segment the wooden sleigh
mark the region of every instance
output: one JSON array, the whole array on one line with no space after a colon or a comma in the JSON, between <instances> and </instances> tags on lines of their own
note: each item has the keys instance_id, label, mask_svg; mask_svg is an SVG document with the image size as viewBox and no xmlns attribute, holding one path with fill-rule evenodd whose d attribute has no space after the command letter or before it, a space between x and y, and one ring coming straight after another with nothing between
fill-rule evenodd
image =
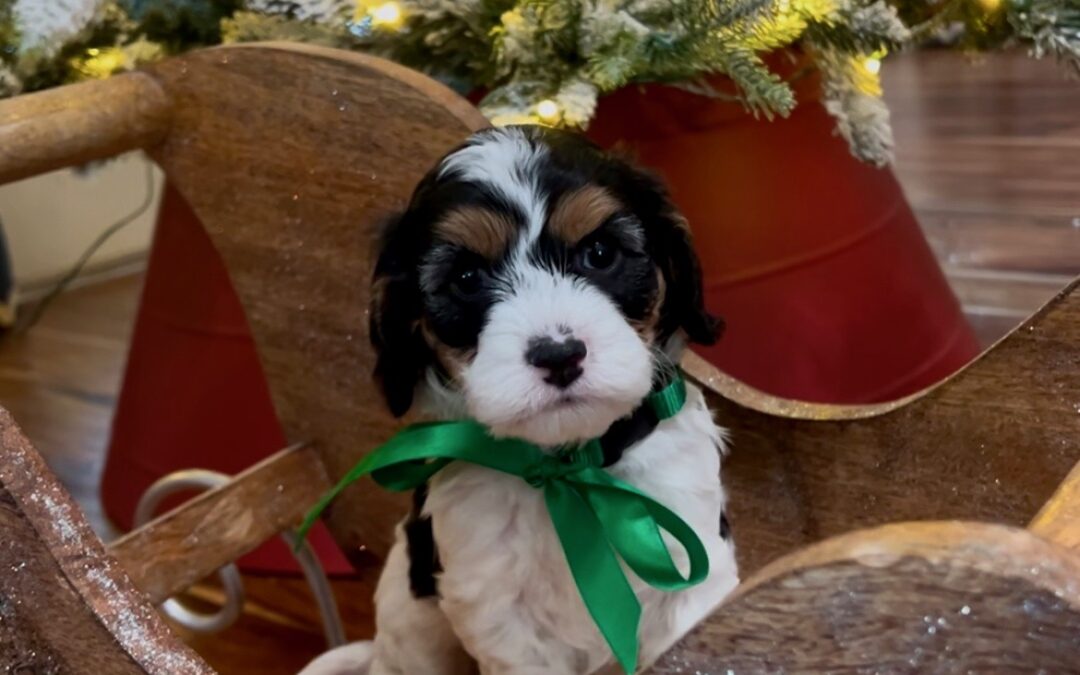
<instances>
[{"instance_id":1,"label":"wooden sleigh","mask_svg":"<svg viewBox=\"0 0 1080 675\"><path fill-rule=\"evenodd\" d=\"M312 47L266 44L198 51L139 72L0 102L0 183L141 148L152 156L195 210L223 258L245 308L281 423L294 445L106 547L7 414L0 414L0 669L13 673L211 673L211 669L170 633L154 606L293 525L338 477L397 428L370 383L372 356L365 333L372 223L403 202L432 162L486 122L471 105L424 76L378 59ZM908 399L872 406L815 405L769 397L731 379L692 355L683 363L688 374L707 389L721 423L731 429L735 448L724 468L744 584L713 614L650 668L653 673L838 672L1080 672L1080 295L1074 284L959 374ZM352 489L329 511L326 522L346 555L386 552L402 500L366 484Z\"/></svg>"}]
</instances>

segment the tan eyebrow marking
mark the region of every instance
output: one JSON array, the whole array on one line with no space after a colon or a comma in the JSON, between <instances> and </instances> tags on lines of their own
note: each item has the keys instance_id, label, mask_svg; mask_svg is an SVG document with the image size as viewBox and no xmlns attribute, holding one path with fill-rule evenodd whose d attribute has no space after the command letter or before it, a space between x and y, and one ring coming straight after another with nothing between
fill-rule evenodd
<instances>
[{"instance_id":1,"label":"tan eyebrow marking","mask_svg":"<svg viewBox=\"0 0 1080 675\"><path fill-rule=\"evenodd\" d=\"M436 223L435 230L437 235L449 242L466 248L489 260L496 260L505 253L519 228L508 216L488 209L472 206L464 206L452 211Z\"/></svg>"},{"instance_id":2,"label":"tan eyebrow marking","mask_svg":"<svg viewBox=\"0 0 1080 675\"><path fill-rule=\"evenodd\" d=\"M551 234L571 245L575 245L598 228L607 220L624 208L621 203L604 188L594 185L587 185L563 196L556 205L549 220L548 227Z\"/></svg>"}]
</instances>

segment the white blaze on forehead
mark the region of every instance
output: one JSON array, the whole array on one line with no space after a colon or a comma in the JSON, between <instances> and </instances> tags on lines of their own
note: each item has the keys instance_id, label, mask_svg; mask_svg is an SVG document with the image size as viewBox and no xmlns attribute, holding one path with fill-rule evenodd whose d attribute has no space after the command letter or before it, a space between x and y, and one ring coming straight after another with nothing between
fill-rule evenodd
<instances>
[{"instance_id":1,"label":"white blaze on forehead","mask_svg":"<svg viewBox=\"0 0 1080 675\"><path fill-rule=\"evenodd\" d=\"M541 144L532 142L521 128L501 128L483 132L474 137L467 146L445 158L439 170L440 179L452 174L463 180L483 185L520 208L527 218L528 234L524 241L535 241L539 236L545 220L546 200L541 192L537 182L539 163L548 150Z\"/></svg>"}]
</instances>

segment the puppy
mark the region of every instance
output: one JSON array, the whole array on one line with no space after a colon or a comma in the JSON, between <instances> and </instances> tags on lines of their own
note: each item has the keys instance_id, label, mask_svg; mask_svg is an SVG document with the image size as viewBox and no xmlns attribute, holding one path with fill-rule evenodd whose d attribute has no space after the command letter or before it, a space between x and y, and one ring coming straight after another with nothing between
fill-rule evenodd
<instances>
[{"instance_id":1,"label":"puppy","mask_svg":"<svg viewBox=\"0 0 1080 675\"><path fill-rule=\"evenodd\" d=\"M537 127L508 127L481 131L444 158L418 186L406 210L387 230L375 272L370 335L378 355L376 374L393 414L403 415L418 398L437 419L473 418L496 436L521 438L548 449L600 438L607 471L673 510L695 530L708 551L710 572L704 583L681 592L659 592L627 573L642 606L639 663L647 664L714 608L738 581L724 510L725 495L719 477L725 435L714 423L699 389L689 385L686 406L674 417L660 422L641 405L653 386L670 374L687 340L711 345L721 325L704 310L699 267L686 225L657 179L602 151L578 135ZM616 663L577 592L541 494L519 478L468 464L455 462L415 495L413 513L400 526L375 595L377 632L375 640L332 651L311 664L303 675L366 673L373 675L564 675L592 673ZM685 570L686 553L672 545L674 562Z\"/></svg>"}]
</instances>

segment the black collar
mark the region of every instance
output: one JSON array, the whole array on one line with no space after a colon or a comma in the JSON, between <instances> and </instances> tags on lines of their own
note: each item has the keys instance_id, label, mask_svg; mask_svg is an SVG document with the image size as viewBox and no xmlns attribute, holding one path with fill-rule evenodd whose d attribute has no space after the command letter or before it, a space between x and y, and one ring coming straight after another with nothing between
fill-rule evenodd
<instances>
[{"instance_id":1,"label":"black collar","mask_svg":"<svg viewBox=\"0 0 1080 675\"><path fill-rule=\"evenodd\" d=\"M659 418L651 405L643 403L628 416L618 420L600 437L599 442L603 451L604 459L603 467L609 467L618 462L629 447L642 440L654 431L659 423Z\"/></svg>"}]
</instances>

